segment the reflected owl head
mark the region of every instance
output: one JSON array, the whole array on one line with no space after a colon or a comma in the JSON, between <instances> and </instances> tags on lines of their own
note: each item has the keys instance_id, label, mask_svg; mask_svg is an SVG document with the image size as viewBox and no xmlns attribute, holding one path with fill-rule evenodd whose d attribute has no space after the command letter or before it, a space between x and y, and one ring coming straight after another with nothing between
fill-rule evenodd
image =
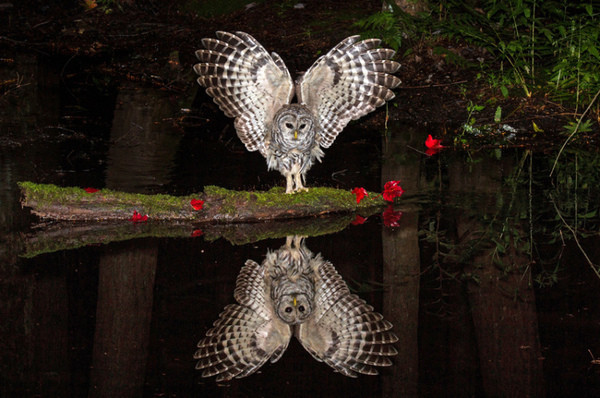
<instances>
[{"instance_id":1,"label":"reflected owl head","mask_svg":"<svg viewBox=\"0 0 600 398\"><path fill-rule=\"evenodd\" d=\"M305 294L299 293L297 294L288 294L281 296L281 297L277 304L276 312L279 318L289 325L299 324L305 322L312 313L312 302Z\"/></svg>"}]
</instances>

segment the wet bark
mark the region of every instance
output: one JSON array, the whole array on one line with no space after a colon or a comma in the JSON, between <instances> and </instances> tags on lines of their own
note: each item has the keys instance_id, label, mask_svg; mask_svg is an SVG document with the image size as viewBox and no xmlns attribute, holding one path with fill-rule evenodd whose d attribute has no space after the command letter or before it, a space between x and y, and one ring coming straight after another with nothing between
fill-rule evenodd
<instances>
[{"instance_id":1,"label":"wet bark","mask_svg":"<svg viewBox=\"0 0 600 398\"><path fill-rule=\"evenodd\" d=\"M91 377L89 397L129 397L142 396L148 353L149 336L152 313L153 295L158 249L153 242L146 243L146 248L138 242L117 249L102 256L99 266L99 277L98 296Z\"/></svg>"},{"instance_id":2,"label":"wet bark","mask_svg":"<svg viewBox=\"0 0 600 398\"><path fill-rule=\"evenodd\" d=\"M53 170L59 167L58 163L59 155L54 153L55 147L45 142L40 144L34 141L28 148L27 156L36 161L19 163L16 159L21 154L5 146L13 144L32 141L32 135L49 126L56 126L59 119L59 93L55 84L60 78L31 55L16 55L15 60L20 67L18 73L9 68L0 67L0 81L22 80L15 95L0 95L0 139L3 145L0 154L0 278L0 396L68 396L72 391L73 384L70 360L73 351L70 345L68 280L63 273L31 271L19 262L19 255L23 248L22 231L29 221L18 208L18 192L15 182L27 175L40 175L39 170ZM45 153L45 157L38 157L38 153Z\"/></svg>"},{"instance_id":3,"label":"wet bark","mask_svg":"<svg viewBox=\"0 0 600 398\"><path fill-rule=\"evenodd\" d=\"M382 388L384 396L418 397L419 351L418 337L420 272L419 225L418 209L414 207L404 208L399 228L384 227L382 234L384 290L383 307L383 314L394 326L393 330L400 340L395 345L399 352L393 367L384 376ZM415 147L425 139L413 127L401 127L394 130L395 134L384 141L384 156L381 181L383 185L386 181L401 179L401 184L404 190L412 195L419 193L420 181L420 155L407 146Z\"/></svg>"},{"instance_id":4,"label":"wet bark","mask_svg":"<svg viewBox=\"0 0 600 398\"><path fill-rule=\"evenodd\" d=\"M269 223L245 223L209 224L198 226L191 222L151 223L133 223L129 222L117 223L89 223L77 224L62 222L46 225L23 237L18 236L18 254L23 257L34 257L41 254L78 248L87 245L95 245L140 238L154 237L163 238L192 238L202 236L204 240L213 241L222 237L234 245L241 245L267 239L283 238L289 235L316 236L338 232L344 229L356 218L352 214L267 222Z\"/></svg>"},{"instance_id":5,"label":"wet bark","mask_svg":"<svg viewBox=\"0 0 600 398\"><path fill-rule=\"evenodd\" d=\"M147 240L142 243L127 243L114 250L106 250L99 261L99 279L92 366L89 397L142 396L146 370L153 303L154 284L158 257L158 248L155 241ZM137 192L148 190L151 184L137 185L146 176L154 175L159 165L168 170L173 161L175 149L164 145L156 121L169 105L165 98L150 90L141 91L125 88L120 91L117 101L119 108L115 111L109 153L106 184L109 188ZM132 143L144 142L145 151L130 151ZM164 176L163 183L169 182Z\"/></svg>"},{"instance_id":6,"label":"wet bark","mask_svg":"<svg viewBox=\"0 0 600 398\"><path fill-rule=\"evenodd\" d=\"M501 190L501 181L509 175L512 161L488 160L479 163L452 166L449 173L451 190L458 192L472 191L480 195L474 209L459 216L456 222L458 236L462 237L460 244L471 247L474 253L465 269L477 282L469 282L467 289L473 320L483 388L486 395L535 397L544 395L543 375L535 298L531 283L530 258L517 247L511 245L499 253L495 244L472 246L472 242L484 242L492 237L500 240L503 233L519 234L524 235L521 227L507 215L499 216L505 223L503 232L490 227L489 220L495 217L492 211L498 211L498 194ZM504 203L512 202L511 193L504 193ZM487 221L481 220L478 215L487 214ZM473 168L470 173L465 172L464 166Z\"/></svg>"}]
</instances>

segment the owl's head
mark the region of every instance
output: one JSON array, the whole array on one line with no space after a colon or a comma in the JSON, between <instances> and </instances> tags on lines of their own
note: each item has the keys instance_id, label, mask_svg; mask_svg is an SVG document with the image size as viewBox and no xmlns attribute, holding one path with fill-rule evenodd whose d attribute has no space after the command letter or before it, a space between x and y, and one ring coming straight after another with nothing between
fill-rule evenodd
<instances>
[{"instance_id":1,"label":"owl's head","mask_svg":"<svg viewBox=\"0 0 600 398\"><path fill-rule=\"evenodd\" d=\"M312 304L310 299L304 293L300 293L296 294L288 294L281 296L281 297L277 305L276 312L280 319L286 323L291 325L303 323L312 314Z\"/></svg>"},{"instance_id":2,"label":"owl's head","mask_svg":"<svg viewBox=\"0 0 600 398\"><path fill-rule=\"evenodd\" d=\"M314 145L315 133L314 119L308 108L301 104L289 104L281 108L276 114L274 118L273 133L273 138L279 145L288 146L291 148L308 150Z\"/></svg>"}]
</instances>

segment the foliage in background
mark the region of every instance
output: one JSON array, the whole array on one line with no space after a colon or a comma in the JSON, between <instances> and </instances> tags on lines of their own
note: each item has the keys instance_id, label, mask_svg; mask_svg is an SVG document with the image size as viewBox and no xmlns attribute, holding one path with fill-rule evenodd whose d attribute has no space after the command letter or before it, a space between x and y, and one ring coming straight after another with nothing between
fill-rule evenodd
<instances>
[{"instance_id":1,"label":"foliage in background","mask_svg":"<svg viewBox=\"0 0 600 398\"><path fill-rule=\"evenodd\" d=\"M600 109L596 95L600 90L600 4L590 1L580 3L556 0L547 1L533 0L482 0L465 2L456 0L429 2L429 12L411 16L403 12L396 6L389 7L390 11L380 12L358 22L357 26L369 35L381 37L391 47L400 46L402 38L441 37L463 40L484 48L492 55L493 61L480 65L488 80L506 97L520 93L528 97L534 93L546 95L566 105L575 107L576 112L586 106L593 105L592 110L598 115Z\"/></svg>"},{"instance_id":2,"label":"foliage in background","mask_svg":"<svg viewBox=\"0 0 600 398\"><path fill-rule=\"evenodd\" d=\"M402 19L393 12L389 11L381 11L358 21L355 25L362 31L361 37L365 38L376 37L381 39L388 46L396 51L399 49L402 43L402 37L406 27Z\"/></svg>"},{"instance_id":3,"label":"foliage in background","mask_svg":"<svg viewBox=\"0 0 600 398\"><path fill-rule=\"evenodd\" d=\"M577 106L589 104L594 95L600 88L600 56L598 39L600 32L600 10L597 4L576 4L565 1L514 0L507 1L485 0L472 7L466 2L455 1L441 2L435 17L442 22L443 33L449 37L464 39L488 50L500 64L496 82L506 96L509 88L520 87L527 97L537 90L543 90L555 98Z\"/></svg>"},{"instance_id":4,"label":"foliage in background","mask_svg":"<svg viewBox=\"0 0 600 398\"><path fill-rule=\"evenodd\" d=\"M470 192L468 183L465 190L457 190L444 183L445 177L442 163L437 163L438 172L431 183L432 193L430 206L425 206L421 218L420 237L434 249L432 262L447 276L476 279L477 268L492 264L506 273L534 271L532 275L539 286L547 286L555 283L564 267L572 266L573 253L567 254L567 244L572 248L576 246L594 274L600 279L600 266L593 262L594 256L588 254L589 248L597 239L600 227L600 158L590 151L568 150L554 176L550 179L547 172L552 160L546 156L538 156L529 150L503 151L499 150L494 152L499 160L506 156L514 167L505 169L506 175L501 179L495 180L481 170L471 175L487 175L474 181L481 182ZM483 161L482 152L477 151L463 156L473 156L472 161L465 157L464 162L474 164ZM446 220L455 216L457 221ZM454 226L459 223L463 226L458 228ZM583 241L588 238L587 247Z\"/></svg>"}]
</instances>

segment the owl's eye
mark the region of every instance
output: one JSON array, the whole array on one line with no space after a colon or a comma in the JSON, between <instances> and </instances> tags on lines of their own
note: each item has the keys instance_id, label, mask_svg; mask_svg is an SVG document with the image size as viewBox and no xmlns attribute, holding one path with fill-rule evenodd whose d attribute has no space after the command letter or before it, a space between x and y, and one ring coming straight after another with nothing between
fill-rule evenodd
<instances>
[{"instance_id":1,"label":"owl's eye","mask_svg":"<svg viewBox=\"0 0 600 398\"><path fill-rule=\"evenodd\" d=\"M299 129L302 130L307 126L305 125L307 124L303 123L301 125L300 123Z\"/></svg>"},{"instance_id":2,"label":"owl's eye","mask_svg":"<svg viewBox=\"0 0 600 398\"><path fill-rule=\"evenodd\" d=\"M301 306L298 307L298 310L303 313L305 311L305 307L301 305Z\"/></svg>"},{"instance_id":3,"label":"owl's eye","mask_svg":"<svg viewBox=\"0 0 600 398\"><path fill-rule=\"evenodd\" d=\"M293 128L293 124L288 122L286 123L285 124L286 128L291 129Z\"/></svg>"},{"instance_id":4,"label":"owl's eye","mask_svg":"<svg viewBox=\"0 0 600 398\"><path fill-rule=\"evenodd\" d=\"M293 309L291 308L293 307L286 307L285 310L286 313L291 313Z\"/></svg>"}]
</instances>

